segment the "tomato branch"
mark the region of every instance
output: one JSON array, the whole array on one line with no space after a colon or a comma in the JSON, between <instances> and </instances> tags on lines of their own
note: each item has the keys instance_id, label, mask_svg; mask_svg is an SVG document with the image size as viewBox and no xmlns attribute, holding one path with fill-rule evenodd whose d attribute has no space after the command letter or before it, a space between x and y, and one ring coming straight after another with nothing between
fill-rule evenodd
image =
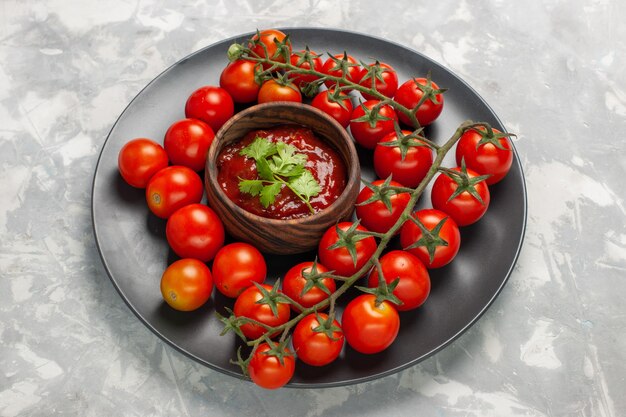
<instances>
[{"instance_id":1,"label":"tomato branch","mask_svg":"<svg viewBox=\"0 0 626 417\"><path fill-rule=\"evenodd\" d=\"M382 268L379 261L380 256L403 225L412 215L415 205L427 186L438 172L452 172L447 168L442 167L443 159L466 131L481 127L492 133L491 127L488 123L467 121L461 123L452 135L443 145L439 145L419 135L421 131L416 115L417 109L427 100L444 91L432 87L428 73L426 85L418 86L423 94L415 107L411 109L407 108L378 92L372 79L373 88L365 87L348 79L346 70L342 70L342 76L333 76L314 70L312 62L308 62L311 69L304 69L291 64L286 49L282 48L278 58L283 58L285 63L274 57L267 58L267 49L262 43L265 53L262 57L243 45L235 44L228 49L229 59L244 58L255 62L264 69L259 72L260 77L271 74L275 69L283 70L288 74L312 75L320 78L311 84L315 86L321 85L323 81L331 81L336 84L335 89L339 91L355 90L381 100L372 111L376 112L387 104L407 116L417 130L403 139L415 141L411 146L428 146L434 151L436 156L426 175L416 188L400 187L388 187L388 189L400 193L410 193L409 202L394 225L385 233L359 231L360 234L375 237L379 242L373 255L358 271L347 277L333 274L333 271L324 275L342 283L329 297L310 307L306 308L291 298L284 295L280 296L299 310L297 315L281 325L271 327L252 319L244 317L238 318L232 316L222 320L227 326L226 331L232 330L241 337L245 343L253 348L249 357L244 361L239 350L237 363L244 368L259 345L265 341L269 341L270 335L281 335L279 344L287 343L290 330L304 317L330 307L330 316L334 317L335 304L339 298L374 266L379 270L379 289L390 297L398 280L388 284L384 280ZM238 326L246 323L255 324L266 330L264 335L254 340L246 340ZM290 188L290 184L280 178L274 178ZM396 125L396 133L401 141L400 129Z\"/></svg>"}]
</instances>

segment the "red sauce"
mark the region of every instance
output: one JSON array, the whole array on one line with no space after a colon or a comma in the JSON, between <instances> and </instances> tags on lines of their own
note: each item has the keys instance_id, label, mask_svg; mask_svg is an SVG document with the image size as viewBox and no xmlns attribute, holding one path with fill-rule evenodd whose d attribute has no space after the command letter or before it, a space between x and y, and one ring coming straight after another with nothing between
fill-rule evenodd
<instances>
[{"instance_id":1,"label":"red sauce","mask_svg":"<svg viewBox=\"0 0 626 417\"><path fill-rule=\"evenodd\" d=\"M218 175L218 182L228 197L236 204L247 211L260 216L275 219L291 219L305 217L312 213L303 201L284 185L274 203L266 208L262 205L258 196L254 197L246 193L241 193L238 186L239 178L246 179L258 179L255 159L240 155L240 151L254 141L256 137L266 138L272 142L282 141L297 148L299 153L306 154L308 158L305 166L312 174L318 182L322 190L317 196L310 198L310 203L316 213L332 204L344 190L346 183L346 171L343 161L337 152L327 144L315 136L309 128L293 125L286 125L270 129L251 131L242 140L226 146L220 153L217 159Z\"/></svg>"}]
</instances>

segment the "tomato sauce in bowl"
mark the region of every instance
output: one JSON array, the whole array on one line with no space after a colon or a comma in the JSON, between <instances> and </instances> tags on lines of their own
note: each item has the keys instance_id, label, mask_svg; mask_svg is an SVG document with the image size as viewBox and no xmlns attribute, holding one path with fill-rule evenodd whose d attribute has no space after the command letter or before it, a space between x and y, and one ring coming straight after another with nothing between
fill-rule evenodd
<instances>
[{"instance_id":1,"label":"tomato sauce in bowl","mask_svg":"<svg viewBox=\"0 0 626 417\"><path fill-rule=\"evenodd\" d=\"M309 170L320 186L321 190L318 194L310 199L310 204L316 214L336 201L346 187L346 167L338 153L328 144L314 135L311 129L296 125L283 125L274 128L255 130L248 133L239 141L230 144L222 149L217 158L216 163L218 170L218 184L230 200L243 209L258 216L275 219L293 219L305 217L313 214L305 203L286 186L282 187L274 202L267 207L263 206L258 196L240 192L239 183L242 179L258 179L258 175L255 160L240 154L241 150L247 147L258 137L264 138L271 142L283 142L297 148L297 152L308 156L304 168Z\"/></svg>"}]
</instances>

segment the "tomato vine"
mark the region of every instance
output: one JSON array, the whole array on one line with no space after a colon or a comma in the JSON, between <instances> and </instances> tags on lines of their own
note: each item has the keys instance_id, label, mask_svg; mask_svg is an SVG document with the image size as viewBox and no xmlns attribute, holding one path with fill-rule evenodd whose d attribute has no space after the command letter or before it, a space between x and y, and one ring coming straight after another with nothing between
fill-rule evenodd
<instances>
[{"instance_id":1,"label":"tomato vine","mask_svg":"<svg viewBox=\"0 0 626 417\"><path fill-rule=\"evenodd\" d=\"M349 277L326 272L318 272L314 270L308 274L307 279L316 282L323 278L332 278L342 284L326 298L310 307L304 307L286 295L277 293L278 283L267 297L291 304L297 312L296 316L277 326L270 326L250 318L236 316L229 310L229 317L218 316L225 326L222 333L235 332L251 350L248 355L244 355L240 347L237 352L237 359L232 361L240 366L244 374L248 376L248 367L257 350L262 345L269 344L282 361L283 355L294 355L286 349L291 331L305 316L318 313L329 307L329 324L334 319L336 301L373 267L377 268L379 289L366 291L375 293L377 304L387 301L399 302L392 292L398 282L386 283L379 260L390 241L411 217L416 203L428 185L438 172L450 174L452 170L442 167L443 159L466 131L484 129L491 134L493 130L488 123L468 121L461 123L445 143L439 145L421 135L422 129L416 115L417 111L423 103L446 90L433 86L429 72L424 85L418 85L423 94L414 108L408 108L379 92L376 87L376 82L382 70L378 62L369 66L368 75L371 87L362 85L348 76L348 71L353 64L348 62L346 52L341 59L329 54L335 63L335 69L342 71L340 76L330 75L317 70L313 62L318 56L311 53L307 47L295 62L291 60L291 45L288 37L278 41L271 48L274 52L269 57L268 48L261 40L260 33L245 43L232 45L228 51L228 59L233 62L242 59L255 63L255 79L259 82L275 77L276 71L282 71L285 77L313 80L301 86L304 92L310 94L317 91L322 84L330 82L333 96L336 100L342 92L357 91L369 98L379 101L372 110L375 114L384 106L388 105L408 118L416 131L408 135L402 134L396 122L397 139L404 157L408 146L429 146L436 156L422 181L414 188L385 185L385 192L410 193L409 202L395 223L386 233L352 230L339 238L357 240L370 237L379 239L376 249L368 261ZM241 325L254 324L266 330L265 334L253 340L247 339L241 330ZM280 335L278 343L272 342L269 335ZM432 260L433 253L429 251Z\"/></svg>"}]
</instances>

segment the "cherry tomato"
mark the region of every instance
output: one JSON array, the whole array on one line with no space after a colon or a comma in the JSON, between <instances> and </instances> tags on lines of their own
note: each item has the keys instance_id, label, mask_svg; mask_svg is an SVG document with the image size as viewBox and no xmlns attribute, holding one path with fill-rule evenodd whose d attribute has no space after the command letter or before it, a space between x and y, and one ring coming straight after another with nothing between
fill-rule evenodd
<instances>
[{"instance_id":1,"label":"cherry tomato","mask_svg":"<svg viewBox=\"0 0 626 417\"><path fill-rule=\"evenodd\" d=\"M381 69L380 75L383 81L380 81L377 77L375 80L375 86L377 91L385 96L390 98L393 97L397 90L398 86L398 76L394 69L389 65L385 63L379 63L377 67ZM367 73L367 67L363 71L363 79L359 82L363 87L371 88L372 82L372 78ZM376 97L366 93L361 93L366 100L377 99ZM376 63L373 63L368 66L371 68L375 67Z\"/></svg>"},{"instance_id":2,"label":"cherry tomato","mask_svg":"<svg viewBox=\"0 0 626 417\"><path fill-rule=\"evenodd\" d=\"M378 117L390 119L388 120L383 120L374 119L375 122L373 126L369 121L358 121L354 120L371 114L373 108L379 104L381 100L369 100L355 108L351 115L350 130L356 142L368 149L374 149L378 142L386 135L394 131L394 123L397 119L395 112L391 106L386 104L380 107L378 111Z\"/></svg>"},{"instance_id":3,"label":"cherry tomato","mask_svg":"<svg viewBox=\"0 0 626 417\"><path fill-rule=\"evenodd\" d=\"M459 188L459 184L446 174L441 173L434 183L431 194L431 199L433 207L448 214L459 226L466 226L476 222L486 213L490 200L490 195L488 187L485 181L480 181L474 185L476 192L482 200L482 202L466 190L457 196L449 200L455 191ZM479 174L467 168L467 173L470 179L475 179ZM451 170L461 172L461 168L457 167Z\"/></svg>"},{"instance_id":4,"label":"cherry tomato","mask_svg":"<svg viewBox=\"0 0 626 417\"><path fill-rule=\"evenodd\" d=\"M312 271L313 262L303 262L291 268L284 276L282 284L284 294L288 296L306 308L308 308L330 297L325 291L318 286L313 286L304 293L303 292L308 281L304 276ZM321 285L325 286L331 295L336 289L335 281L331 278L323 278L319 280ZM324 265L317 263L316 268L317 273L324 273L329 271ZM296 312L297 310L293 305L292 307Z\"/></svg>"},{"instance_id":5,"label":"cherry tomato","mask_svg":"<svg viewBox=\"0 0 626 417\"><path fill-rule=\"evenodd\" d=\"M424 93L418 85L425 86L429 83L426 78L414 78L403 83L398 89L393 99L398 103L409 109L415 108ZM444 99L442 93L438 93L433 95L435 96L436 103L430 98L424 101L417 110L415 114L420 126L427 126L436 120L439 116L443 108ZM404 113L397 111L398 117L404 124L412 125L410 119ZM432 82L432 90L440 90L436 83Z\"/></svg>"},{"instance_id":6,"label":"cherry tomato","mask_svg":"<svg viewBox=\"0 0 626 417\"><path fill-rule=\"evenodd\" d=\"M348 64L346 79L352 82L357 83L362 79L362 68L358 63L355 58L349 55L346 55L346 60ZM321 72L328 75L336 77L341 77L342 75L341 64L329 57L324 63ZM329 89L335 86L337 82L330 80L326 80L325 84ZM333 56L340 61L344 59L344 54L338 54ZM345 90L346 93L352 90Z\"/></svg>"},{"instance_id":7,"label":"cherry tomato","mask_svg":"<svg viewBox=\"0 0 626 417\"><path fill-rule=\"evenodd\" d=\"M399 311L406 311L414 309L422 305L429 295L431 286L429 274L423 263L415 256L405 251L395 250L389 252L380 258L380 262L385 280L389 284L399 278L398 286L394 289L393 294L401 300L403 303L394 307ZM377 268L374 268L369 275L368 284L369 288L376 288L379 283L379 276Z\"/></svg>"},{"instance_id":8,"label":"cherry tomato","mask_svg":"<svg viewBox=\"0 0 626 417\"><path fill-rule=\"evenodd\" d=\"M285 349L287 354L283 356L282 361L275 355L267 354L272 348L266 343L261 343L255 351L248 365L248 373L255 384L266 389L277 389L288 383L291 379L295 370L295 358L289 349Z\"/></svg>"},{"instance_id":9,"label":"cherry tomato","mask_svg":"<svg viewBox=\"0 0 626 417\"><path fill-rule=\"evenodd\" d=\"M340 102L333 102L329 97L333 90L325 90L316 95L311 104L314 107L318 108L332 117L340 123L345 128L347 128L350 122L351 116L353 111L353 107L349 97L341 92L338 98Z\"/></svg>"},{"instance_id":10,"label":"cherry tomato","mask_svg":"<svg viewBox=\"0 0 626 417\"><path fill-rule=\"evenodd\" d=\"M266 277L267 269L266 263L262 254L253 246L249 244L240 242L236 242L227 245L221 248L217 253L213 262L213 273L216 286L221 293L228 297L235 298L245 289L253 285L253 282L263 283Z\"/></svg>"},{"instance_id":11,"label":"cherry tomato","mask_svg":"<svg viewBox=\"0 0 626 417\"><path fill-rule=\"evenodd\" d=\"M375 239L370 236L357 241L353 243L356 251L356 263L353 259L348 249L344 246L333 249L329 249L340 240L335 227L344 232L354 228L353 222L341 222L336 226L332 226L325 232L320 241L318 250L320 261L330 270L335 271L335 274L348 277L355 273L366 264L376 250L377 246ZM367 229L360 225L355 228L355 231L367 231Z\"/></svg>"},{"instance_id":12,"label":"cherry tomato","mask_svg":"<svg viewBox=\"0 0 626 417\"><path fill-rule=\"evenodd\" d=\"M318 72L322 72L323 60L312 51L308 51L311 57L313 65L312 69L310 63L303 58L307 51L303 50L297 53L293 53L290 58L290 63L302 69L309 70L311 69ZM289 75L290 78L296 86L301 87L303 84L312 82L318 79L319 77L315 75L305 74L294 74Z\"/></svg>"},{"instance_id":13,"label":"cherry tomato","mask_svg":"<svg viewBox=\"0 0 626 417\"><path fill-rule=\"evenodd\" d=\"M245 60L241 59L230 63L225 67L220 76L220 87L230 94L234 102L241 103L248 103L256 101L260 86L255 80L255 68L257 64L253 61Z\"/></svg>"},{"instance_id":14,"label":"cherry tomato","mask_svg":"<svg viewBox=\"0 0 626 417\"><path fill-rule=\"evenodd\" d=\"M215 136L213 131L209 125L199 120L193 119L184 119L176 122L171 125L165 134L164 145L166 151L172 164L186 166L195 171L202 171L205 167L207 152Z\"/></svg>"},{"instance_id":15,"label":"cherry tomato","mask_svg":"<svg viewBox=\"0 0 626 417\"><path fill-rule=\"evenodd\" d=\"M344 310L342 317L342 327L347 342L353 349L361 353L368 354L379 353L391 345L397 336L399 330L400 322L399 316L395 307L389 301L382 301L377 307L376 302L376 296L371 294L363 294L351 300Z\"/></svg>"},{"instance_id":16,"label":"cherry tomato","mask_svg":"<svg viewBox=\"0 0 626 417\"><path fill-rule=\"evenodd\" d=\"M492 175L485 181L489 186L502 180L509 171L512 164L513 157L512 146L510 140L506 136L489 138L485 128L480 127L476 130L472 129L468 130L462 135L457 144L456 155L457 163L460 167L463 157L467 167L482 175ZM479 145L480 141L483 139L483 135L487 136L488 141ZM496 135L503 133L496 129L492 129ZM497 147L495 143L499 143L502 149Z\"/></svg>"},{"instance_id":17,"label":"cherry tomato","mask_svg":"<svg viewBox=\"0 0 626 417\"><path fill-rule=\"evenodd\" d=\"M254 285L245 289L237 298L234 305L233 311L236 317L246 317L272 327L281 325L288 321L290 316L290 309L289 304L281 302L276 302L277 310L277 316L272 311L270 305L264 302L258 303L264 296L262 292ZM257 339L267 332L264 328L256 324L247 323L240 326L241 330L246 337L252 340ZM268 285L262 284L260 285L268 291L272 291L272 287Z\"/></svg>"},{"instance_id":18,"label":"cherry tomato","mask_svg":"<svg viewBox=\"0 0 626 417\"><path fill-rule=\"evenodd\" d=\"M386 233L397 221L408 204L411 196L406 192L393 194L388 191L383 198L389 199L391 210L380 200L361 205L374 196L374 192L370 187L366 186L360 191L356 201L356 216L361 220L361 224L369 230L381 233ZM376 187L383 187L387 186L398 187L402 186L399 182L391 181L385 185L386 180L376 180L371 184Z\"/></svg>"},{"instance_id":19,"label":"cherry tomato","mask_svg":"<svg viewBox=\"0 0 626 417\"><path fill-rule=\"evenodd\" d=\"M327 314L321 313L317 313L323 323L330 324L327 329L318 319L315 314L309 314L299 321L294 330L292 342L298 358L307 364L314 366L324 366L334 361L339 355L342 349L344 342L344 337L339 324L337 320L327 323L329 318Z\"/></svg>"},{"instance_id":20,"label":"cherry tomato","mask_svg":"<svg viewBox=\"0 0 626 417\"><path fill-rule=\"evenodd\" d=\"M460 231L453 219L443 212L433 209L424 209L413 213L413 217L419 220L425 228L431 232L441 223L439 230L434 232L432 237L423 239L424 234L417 224L410 220L405 222L402 228L400 236L401 247L408 252L418 257L427 268L438 268L448 264L452 261L458 252L460 247ZM419 241L423 238L420 245L409 249L407 248ZM432 246L433 256L433 260L430 259L429 246Z\"/></svg>"},{"instance_id":21,"label":"cherry tomato","mask_svg":"<svg viewBox=\"0 0 626 417\"><path fill-rule=\"evenodd\" d=\"M223 224L215 212L210 208L203 204L192 204L181 208L172 214L167 221L166 232L167 240L170 246L177 255L184 258L193 258L205 262L212 260L218 251L223 245L225 236Z\"/></svg>"},{"instance_id":22,"label":"cherry tomato","mask_svg":"<svg viewBox=\"0 0 626 417\"><path fill-rule=\"evenodd\" d=\"M148 182L152 176L162 169L168 166L168 156L164 149L157 143L149 139L142 138L138 138L130 141L123 146L118 156L118 168L123 179L130 185L137 188L145 188Z\"/></svg>"},{"instance_id":23,"label":"cherry tomato","mask_svg":"<svg viewBox=\"0 0 626 417\"><path fill-rule=\"evenodd\" d=\"M168 218L177 210L187 205L201 202L203 191L203 184L201 179L198 174L189 168L182 166L171 166L163 169L156 173L150 180L146 189L146 198L149 209L157 216L164 219Z\"/></svg>"},{"instance_id":24,"label":"cherry tomato","mask_svg":"<svg viewBox=\"0 0 626 417\"><path fill-rule=\"evenodd\" d=\"M298 88L293 83L289 83L284 85L271 78L270 80L264 82L258 94L258 104L269 102L280 101L302 102L302 96Z\"/></svg>"},{"instance_id":25,"label":"cherry tomato","mask_svg":"<svg viewBox=\"0 0 626 417\"><path fill-rule=\"evenodd\" d=\"M379 141L374 150L374 168L376 173L379 178L386 178L391 175L394 180L406 187L415 188L423 180L433 163L433 152L428 146L408 146L403 159L402 155L401 144L390 146L384 146L383 143L398 141L395 131L388 134ZM411 132L403 130L402 135L409 135Z\"/></svg>"},{"instance_id":26,"label":"cherry tomato","mask_svg":"<svg viewBox=\"0 0 626 417\"><path fill-rule=\"evenodd\" d=\"M180 311L192 311L202 306L210 297L213 286L211 273L208 267L203 263L195 259L181 259L171 264L165 271L161 279L160 289L164 300L173 308Z\"/></svg>"},{"instance_id":27,"label":"cherry tomato","mask_svg":"<svg viewBox=\"0 0 626 417\"><path fill-rule=\"evenodd\" d=\"M263 58L269 57L272 60L283 63L285 62L285 58L281 53L279 49L279 44L284 43L288 49L287 56L290 56L292 48L290 42L285 40L287 35L281 31L275 29L261 30L260 35L256 34L252 37L252 42L250 42L249 47L251 49L253 56L257 56ZM263 69L269 69L272 64L263 64ZM263 47L261 44L265 45L265 50Z\"/></svg>"},{"instance_id":28,"label":"cherry tomato","mask_svg":"<svg viewBox=\"0 0 626 417\"><path fill-rule=\"evenodd\" d=\"M186 103L185 110L185 114L187 118L192 118L201 120L207 123L216 132L234 113L234 101L225 89L214 86L204 86L194 91L189 97Z\"/></svg>"}]
</instances>

